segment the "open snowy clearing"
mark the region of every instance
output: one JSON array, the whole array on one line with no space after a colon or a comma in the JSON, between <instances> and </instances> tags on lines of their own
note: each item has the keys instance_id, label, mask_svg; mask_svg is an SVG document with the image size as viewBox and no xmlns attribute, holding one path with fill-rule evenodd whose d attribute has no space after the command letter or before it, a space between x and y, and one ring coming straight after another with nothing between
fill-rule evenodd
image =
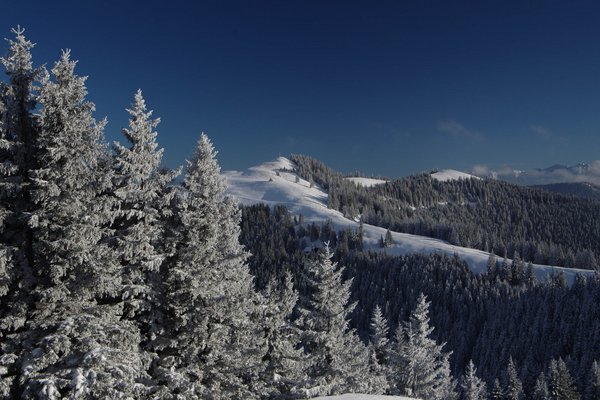
<instances>
[{"instance_id":1,"label":"open snowy clearing","mask_svg":"<svg viewBox=\"0 0 600 400\"><path fill-rule=\"evenodd\" d=\"M323 222L329 219L338 230L349 228L358 229L358 222L345 218L341 212L327 208L327 193L316 185L311 188L309 182L300 178L293 172L295 166L288 158L280 157L274 161L261 164L244 171L227 171L223 173L228 185L227 194L234 196L244 205L264 203L270 206L281 204L287 207L291 215L303 215L305 222ZM363 227L365 248L384 251L396 255L415 253L444 253L450 255L456 255L465 260L473 271L479 273L486 271L489 253L479 250L455 246L438 239L404 233L392 232L394 244L385 250L380 249L378 240L386 234L385 228L364 224ZM535 274L538 279L545 279L551 271L563 272L568 282L572 282L576 274L594 274L591 270L565 269L565 268L533 264Z\"/></svg>"},{"instance_id":2,"label":"open snowy clearing","mask_svg":"<svg viewBox=\"0 0 600 400\"><path fill-rule=\"evenodd\" d=\"M355 183L361 186L367 187L371 187L376 185L383 184L387 182L386 180L370 178L358 177L348 177L344 179L346 179Z\"/></svg>"},{"instance_id":3,"label":"open snowy clearing","mask_svg":"<svg viewBox=\"0 0 600 400\"><path fill-rule=\"evenodd\" d=\"M418 400L418 399L401 396L393 396L377 395L355 394L343 394L343 395L320 397L314 398L314 400Z\"/></svg>"},{"instance_id":4,"label":"open snowy clearing","mask_svg":"<svg viewBox=\"0 0 600 400\"><path fill-rule=\"evenodd\" d=\"M446 181L464 179L471 179L469 178L481 179L479 177L462 172L455 170L449 169L445 169L432 174L431 173L432 178L436 179L436 180L445 182Z\"/></svg>"}]
</instances>

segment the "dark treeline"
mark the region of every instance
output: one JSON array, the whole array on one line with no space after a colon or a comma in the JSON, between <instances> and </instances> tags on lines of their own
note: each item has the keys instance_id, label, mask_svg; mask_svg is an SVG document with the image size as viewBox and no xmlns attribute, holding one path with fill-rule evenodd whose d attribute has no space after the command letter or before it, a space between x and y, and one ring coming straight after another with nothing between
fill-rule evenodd
<instances>
[{"instance_id":1,"label":"dark treeline","mask_svg":"<svg viewBox=\"0 0 600 400\"><path fill-rule=\"evenodd\" d=\"M525 261L574 268L592 269L597 267L597 259L600 254L600 203L587 199L566 196L494 180L465 179L441 182L426 174L404 178L367 188L354 184L322 163L307 156L293 155L292 160L296 163L299 175L320 185L328 191L328 206L352 218L359 216L363 222L388 228L397 231L439 238L461 246L476 248L503 256L513 257L516 252Z\"/></svg>"},{"instance_id":2,"label":"dark treeline","mask_svg":"<svg viewBox=\"0 0 600 400\"><path fill-rule=\"evenodd\" d=\"M561 275L551 276L547 282L537 282L531 278L514 281L512 271L521 261L507 265L494 258L490 259L489 273L475 275L461 259L440 255L415 255L393 257L381 252L360 252L337 248L336 259L346 267L346 277L353 279L351 299L358 304L352 315L352 323L365 342L369 340L372 312L378 306L389 323L390 340L395 329L408 319L422 292L431 302L430 313L431 323L435 328L433 336L439 342L447 342L446 351L453 351L450 360L454 376L460 376L472 359L491 391L497 378L506 387L508 361L513 362L527 398L538 399L534 395L541 374L545 378L553 360L563 360L573 378L579 392L591 399L596 397L586 394L595 375L594 361L600 358L600 349L596 344L600 342L600 310L596 309L600 301L600 281L598 277L578 278L570 288ZM260 283L264 274L274 277L288 271L293 272L299 293L303 292L303 259L310 256L305 251L313 224L306 226L299 225L293 218L284 216L284 209L269 210L268 206L253 206L243 208L242 240L253 254L250 260L250 267ZM251 226L254 233L261 232L262 240L285 243L286 252L277 252L278 246L259 248L259 241L247 241L251 236L245 231ZM286 265L285 269L265 268L265 264L278 266ZM279 221L284 221L280 228L275 228Z\"/></svg>"}]
</instances>

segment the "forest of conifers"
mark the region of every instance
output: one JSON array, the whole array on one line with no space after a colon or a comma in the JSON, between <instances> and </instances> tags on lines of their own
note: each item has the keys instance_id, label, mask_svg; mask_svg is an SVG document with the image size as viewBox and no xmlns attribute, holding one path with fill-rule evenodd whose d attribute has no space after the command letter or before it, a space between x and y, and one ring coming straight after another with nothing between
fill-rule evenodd
<instances>
[{"instance_id":1,"label":"forest of conifers","mask_svg":"<svg viewBox=\"0 0 600 400\"><path fill-rule=\"evenodd\" d=\"M436 235L457 243L494 250L500 256L520 254L510 262L490 257L487 274L474 275L460 259L434 255L393 256L363 250L361 231L335 231L329 222L305 224L281 207L241 207L227 197L213 145L203 133L183 172L164 168L157 140L158 121L148 109L141 90L134 94L122 140L109 147L104 138L105 120L97 120L84 83L68 50L49 69L33 64L31 41L17 28L1 61L6 74L0 92L0 397L34 399L281 399L345 393L401 394L427 399L600 399L598 277L578 278L570 287L560 274L538 283L524 262L532 259L595 268L599 235L593 223L598 212L596 203L552 195L495 182L469 180L442 185L420 176L369 190L346 187L337 175L318 172L319 163L296 156L297 171L329 189L330 206L393 229ZM446 208L434 206L439 201L449 202ZM513 218L507 226L501 218Z\"/></svg>"}]
</instances>

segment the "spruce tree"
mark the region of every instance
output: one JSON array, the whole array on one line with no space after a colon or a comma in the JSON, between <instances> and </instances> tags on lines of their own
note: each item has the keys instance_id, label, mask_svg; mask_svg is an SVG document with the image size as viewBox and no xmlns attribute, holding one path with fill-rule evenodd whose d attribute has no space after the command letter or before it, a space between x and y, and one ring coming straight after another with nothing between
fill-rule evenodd
<instances>
[{"instance_id":1,"label":"spruce tree","mask_svg":"<svg viewBox=\"0 0 600 400\"><path fill-rule=\"evenodd\" d=\"M439 345L430 337L434 329L429 324L428 308L430 304L422 293L418 299L416 307L412 313L409 321L404 328L404 334L405 338L403 352L404 367L401 373L402 386L406 389L406 394L431 399L446 399L453 395L454 384L449 373L449 364L448 360L449 354L441 351L445 344Z\"/></svg>"},{"instance_id":2,"label":"spruce tree","mask_svg":"<svg viewBox=\"0 0 600 400\"><path fill-rule=\"evenodd\" d=\"M468 365L462 378L460 382L461 396L461 400L483 400L487 399L487 395L486 386L484 382L476 375L477 371L474 365L472 360L470 360Z\"/></svg>"},{"instance_id":3,"label":"spruce tree","mask_svg":"<svg viewBox=\"0 0 600 400\"><path fill-rule=\"evenodd\" d=\"M343 268L337 268L337 263L331 262L332 254L328 246L318 253L317 259L309 261L306 266L307 279L311 292L310 300L304 303L300 309L301 321L304 332L304 347L309 356L308 379L305 392L307 396L328 395L350 392L368 392L370 384L368 370L368 352L353 329L348 328L349 316L356 304L349 304L351 279L342 283Z\"/></svg>"},{"instance_id":4,"label":"spruce tree","mask_svg":"<svg viewBox=\"0 0 600 400\"><path fill-rule=\"evenodd\" d=\"M489 399L492 400L503 400L504 396L501 384L500 383L499 379L496 378L489 394Z\"/></svg>"},{"instance_id":5,"label":"spruce tree","mask_svg":"<svg viewBox=\"0 0 600 400\"><path fill-rule=\"evenodd\" d=\"M390 345L388 335L389 328L387 319L383 315L380 307L377 305L374 310L371 320L370 329L370 339L368 349L369 352L370 374L372 376L374 389L371 393L375 394L384 394L388 389L388 379L390 372Z\"/></svg>"},{"instance_id":6,"label":"spruce tree","mask_svg":"<svg viewBox=\"0 0 600 400\"><path fill-rule=\"evenodd\" d=\"M127 110L130 116L129 126L122 131L129 145L125 146L115 141L111 191L114 197L112 207L112 228L114 232L114 247L118 255L122 267L123 291L122 295L125 301L125 313L127 317L142 323L141 327L148 340L152 339L159 318L156 314L160 300L157 296L159 292L159 270L168 253L168 249L164 249L165 237L164 227L166 219L170 216L170 202L174 194L167 186L177 174L161 169L162 149L158 149L156 128L161 120L152 118L152 111L148 111L141 90L137 90L131 108Z\"/></svg>"},{"instance_id":7,"label":"spruce tree","mask_svg":"<svg viewBox=\"0 0 600 400\"><path fill-rule=\"evenodd\" d=\"M505 381L504 396L506 400L524 400L524 394L523 390L522 383L519 377L512 357L510 357L505 374Z\"/></svg>"},{"instance_id":8,"label":"spruce tree","mask_svg":"<svg viewBox=\"0 0 600 400\"><path fill-rule=\"evenodd\" d=\"M548 374L548 387L551 400L579 400L580 397L576 390L574 382L566 365L560 357L558 360L552 360L549 367Z\"/></svg>"},{"instance_id":9,"label":"spruce tree","mask_svg":"<svg viewBox=\"0 0 600 400\"><path fill-rule=\"evenodd\" d=\"M27 297L33 285L31 266L31 235L27 223L27 213L32 208L27 188L31 149L36 133L36 127L33 114L36 102L33 87L33 82L38 72L33 66L31 50L35 45L24 36L24 30L18 27L12 31L15 37L8 40L9 48L6 56L0 58L1 63L10 81L6 84L0 81L0 325L0 351L3 355L0 359L0 396L8 397L15 386L18 367L16 362L23 341L21 335L26 319L27 310L32 301Z\"/></svg>"},{"instance_id":10,"label":"spruce tree","mask_svg":"<svg viewBox=\"0 0 600 400\"><path fill-rule=\"evenodd\" d=\"M28 331L24 338L25 351L21 360L20 395L25 398L56 398L60 395L75 398L143 396L147 394L144 385L138 384L148 379L145 373L147 362L138 351L139 337L134 326L121 321L119 304L102 303L101 299L116 296L119 290L119 269L109 248L105 245L107 216L99 196L108 184L98 163L105 157L106 146L103 141L104 122L98 122L93 118L94 105L86 99L85 79L74 74L76 62L71 60L69 51L65 51L52 69L52 75L44 70L40 81L39 98L39 134L32 149L35 168L30 169L32 209L28 223L32 231L32 255L36 284L31 294L35 304L28 316Z\"/></svg>"},{"instance_id":11,"label":"spruce tree","mask_svg":"<svg viewBox=\"0 0 600 400\"><path fill-rule=\"evenodd\" d=\"M592 364L589 374L586 391L586 399L596 399L600 398L600 364L595 360Z\"/></svg>"},{"instance_id":12,"label":"spruce tree","mask_svg":"<svg viewBox=\"0 0 600 400\"><path fill-rule=\"evenodd\" d=\"M551 399L549 390L547 382L545 376L544 372L541 372L536 382L533 392L533 400L549 400Z\"/></svg>"},{"instance_id":13,"label":"spruce tree","mask_svg":"<svg viewBox=\"0 0 600 400\"><path fill-rule=\"evenodd\" d=\"M248 254L239 243L239 211L234 202L224 196L224 185L213 146L207 136L202 134L192 160L188 164L187 171L177 203L176 213L177 249L164 272L165 308L164 332L157 337L154 346L158 349L160 360L153 374L173 391L182 393L188 398L224 399L235 398L255 398L268 391L260 378L263 374L264 338L258 322L261 299L254 290L253 283L246 261Z\"/></svg>"},{"instance_id":14,"label":"spruce tree","mask_svg":"<svg viewBox=\"0 0 600 400\"><path fill-rule=\"evenodd\" d=\"M300 346L300 331L291 321L292 314L298 300L298 293L293 289L291 273L287 272L282 283L278 284L274 281L270 282L263 294L264 302L262 306L262 323L266 345L266 352L263 358L266 363L264 375L264 381L269 383L268 393L271 398L294 398L301 394L300 390L301 386L306 380L303 368L306 362L306 358Z\"/></svg>"}]
</instances>

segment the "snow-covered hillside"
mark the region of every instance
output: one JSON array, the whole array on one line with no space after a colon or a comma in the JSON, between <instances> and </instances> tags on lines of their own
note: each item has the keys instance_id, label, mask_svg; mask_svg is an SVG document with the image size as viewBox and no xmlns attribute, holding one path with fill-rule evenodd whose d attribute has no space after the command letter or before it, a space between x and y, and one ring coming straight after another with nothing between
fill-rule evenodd
<instances>
[{"instance_id":1,"label":"snow-covered hillside","mask_svg":"<svg viewBox=\"0 0 600 400\"><path fill-rule=\"evenodd\" d=\"M303 215L305 222L323 222L329 218L337 229L357 229L358 223L344 217L341 212L327 208L327 193L316 185L312 187L307 181L300 178L294 173L294 165L288 158L280 157L274 161L252 167L245 171L228 171L223 173L228 185L227 193L236 197L240 203L247 205L263 203L273 206L279 204L285 205L292 215ZM483 251L451 245L447 242L438 239L396 232L392 232L394 245L384 250L389 253L398 255L414 253L444 253L450 255L457 255L466 261L472 270L476 272L482 272L486 270L489 253ZM537 278L542 279L546 277L553 271L562 271L569 282L572 282L577 273L592 274L587 270L568 269L557 267L533 264L534 270ZM363 227L365 248L379 249L379 241L381 237L385 237L386 229L366 224ZM457 174L448 174L453 176Z\"/></svg>"},{"instance_id":2,"label":"snow-covered hillside","mask_svg":"<svg viewBox=\"0 0 600 400\"><path fill-rule=\"evenodd\" d=\"M342 395L334 396L318 397L313 400L419 400L417 399L401 396L394 396L376 395L354 394L344 394Z\"/></svg>"},{"instance_id":3,"label":"snow-covered hillside","mask_svg":"<svg viewBox=\"0 0 600 400\"><path fill-rule=\"evenodd\" d=\"M439 181L446 181L462 179L471 179L469 178L481 179L479 177L462 172L456 170L450 169L445 169L431 174L432 178L433 178Z\"/></svg>"},{"instance_id":4,"label":"snow-covered hillside","mask_svg":"<svg viewBox=\"0 0 600 400\"><path fill-rule=\"evenodd\" d=\"M368 187L369 187L385 183L387 181L386 180L370 178L358 177L347 177L346 179L351 181L361 186Z\"/></svg>"}]
</instances>

